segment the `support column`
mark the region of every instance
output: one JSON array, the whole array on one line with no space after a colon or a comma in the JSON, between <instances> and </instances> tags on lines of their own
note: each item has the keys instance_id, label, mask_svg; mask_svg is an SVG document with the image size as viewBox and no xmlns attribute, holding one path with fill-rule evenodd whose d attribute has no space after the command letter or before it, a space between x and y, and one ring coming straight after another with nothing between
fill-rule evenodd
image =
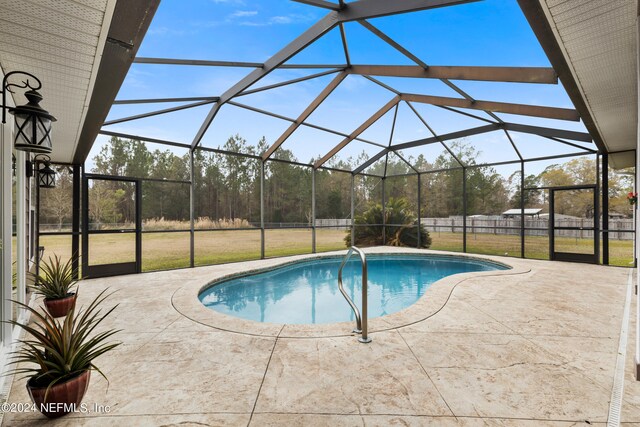
<instances>
[{"instance_id":1,"label":"support column","mask_svg":"<svg viewBox=\"0 0 640 427\"><path fill-rule=\"evenodd\" d=\"M417 176L417 248L421 248L421 174L418 173Z\"/></svg>"},{"instance_id":2,"label":"support column","mask_svg":"<svg viewBox=\"0 0 640 427\"><path fill-rule=\"evenodd\" d=\"M5 321L0 324L0 337L3 347L7 348L11 341L11 325L5 322L11 318L12 309L12 305L10 301L12 290L12 262L11 258L12 246L12 144L11 136L12 122L5 124L0 124L0 185L0 237L1 241L0 250L0 320Z\"/></svg>"},{"instance_id":3,"label":"support column","mask_svg":"<svg viewBox=\"0 0 640 427\"><path fill-rule=\"evenodd\" d=\"M355 176L353 173L351 176L351 205L350 209L351 221L351 246L355 246Z\"/></svg>"},{"instance_id":4,"label":"support column","mask_svg":"<svg viewBox=\"0 0 640 427\"><path fill-rule=\"evenodd\" d=\"M463 180L462 184L463 188L463 252L467 253L467 190L466 186L467 178L467 168L462 169Z\"/></svg>"},{"instance_id":5,"label":"support column","mask_svg":"<svg viewBox=\"0 0 640 427\"><path fill-rule=\"evenodd\" d=\"M82 171L82 185L81 189L82 199L82 204L83 208L81 209L82 221L82 257L81 261L82 269L82 278L86 278L88 277L89 249L89 213L88 206L89 208L88 198L89 196L88 191L88 179L85 174L85 167L83 164Z\"/></svg>"},{"instance_id":6,"label":"support column","mask_svg":"<svg viewBox=\"0 0 640 427\"><path fill-rule=\"evenodd\" d=\"M262 160L260 170L260 219L261 241L261 259L265 259L265 234L264 211L264 195L265 173L265 162L266 161Z\"/></svg>"},{"instance_id":7,"label":"support column","mask_svg":"<svg viewBox=\"0 0 640 427\"><path fill-rule=\"evenodd\" d=\"M316 169L312 167L312 253L316 253Z\"/></svg>"},{"instance_id":8,"label":"support column","mask_svg":"<svg viewBox=\"0 0 640 427\"><path fill-rule=\"evenodd\" d=\"M135 233L136 245L136 273L142 273L142 180L137 179L135 183L135 187L136 213Z\"/></svg>"},{"instance_id":9,"label":"support column","mask_svg":"<svg viewBox=\"0 0 640 427\"><path fill-rule=\"evenodd\" d=\"M601 229L600 222L601 213L600 206L601 183L600 168L600 155L599 152L596 156L596 188L594 198L594 217L593 222L594 232L593 230L594 239L595 255L596 263L599 264L600 262L600 233ZM582 230L581 235L582 237Z\"/></svg>"},{"instance_id":10,"label":"support column","mask_svg":"<svg viewBox=\"0 0 640 427\"><path fill-rule=\"evenodd\" d=\"M608 167L608 154L604 154L601 156L602 162L602 180L601 178L602 186L602 226L601 224L602 232L602 262L605 266L609 264L609 194Z\"/></svg>"},{"instance_id":11,"label":"support column","mask_svg":"<svg viewBox=\"0 0 640 427\"><path fill-rule=\"evenodd\" d=\"M521 244L521 255L520 253L521 258L525 258L525 214L524 216L525 208L525 199L524 195L525 187L525 174L524 161L521 161L521 177L520 196L521 218L520 230Z\"/></svg>"},{"instance_id":12,"label":"support column","mask_svg":"<svg viewBox=\"0 0 640 427\"><path fill-rule=\"evenodd\" d=\"M636 375L636 380L640 380L640 292L638 291L640 286L640 275L636 275L636 335L635 339L636 345L635 357ZM636 119L639 133L636 148L636 160L635 164L636 168L635 173L634 188L633 192L637 192L638 175L640 172L638 165L640 164L640 114ZM636 18L636 59L640 62L640 19ZM639 234L640 227L638 224L638 216L636 212L637 206L634 206L634 228L636 231L634 238L635 244L635 248L637 248L640 241ZM640 68L638 66L636 78L639 83L640 81ZM640 97L640 85L638 85L638 94Z\"/></svg>"},{"instance_id":13,"label":"support column","mask_svg":"<svg viewBox=\"0 0 640 427\"><path fill-rule=\"evenodd\" d=\"M35 226L31 228L35 231L35 251L33 251L34 255L35 263L35 273L36 277L39 277L40 269L40 256L39 252L40 242L40 209L41 201L40 203L41 193L40 182L37 170L38 168L38 164L34 164L34 177L35 175L34 183L36 191ZM72 235L72 261L73 259L73 237Z\"/></svg>"},{"instance_id":14,"label":"support column","mask_svg":"<svg viewBox=\"0 0 640 427\"><path fill-rule=\"evenodd\" d=\"M636 380L640 381L640 290L640 275L636 275L635 291L636 299L636 333L635 339L636 349L635 354ZM640 227L638 225L638 221L637 206L634 206L633 212L634 222L634 228L636 231L634 237L634 267L637 267L637 252L638 244L640 243L639 234ZM633 192L638 192L638 179L640 171L638 166L640 163L640 138L638 144L638 149L636 149L636 160ZM640 132L640 119L638 124Z\"/></svg>"},{"instance_id":15,"label":"support column","mask_svg":"<svg viewBox=\"0 0 640 427\"><path fill-rule=\"evenodd\" d=\"M26 245L27 245L26 202L26 187L27 183L26 172L26 164L27 156L25 152L21 151L16 151L16 245L16 300L21 303L25 303L26 297L27 250ZM20 318L24 310L19 308L17 317Z\"/></svg>"},{"instance_id":16,"label":"support column","mask_svg":"<svg viewBox=\"0 0 640 427\"><path fill-rule=\"evenodd\" d=\"M80 252L80 215L81 211L80 207L81 193L81 169L80 165L73 165L72 170L72 184L73 188L72 195L72 268L76 279L80 279L80 270L79 266ZM39 226L39 212L40 206L38 206L38 228ZM39 255L39 246L36 253ZM39 229L38 232L38 242L39 240ZM39 259L37 261L39 264Z\"/></svg>"},{"instance_id":17,"label":"support column","mask_svg":"<svg viewBox=\"0 0 640 427\"><path fill-rule=\"evenodd\" d=\"M385 205L386 203L385 184L385 180L384 176L381 180L382 198L382 244L386 246L386 209Z\"/></svg>"},{"instance_id":18,"label":"support column","mask_svg":"<svg viewBox=\"0 0 640 427\"><path fill-rule=\"evenodd\" d=\"M195 185L194 152L193 148L190 152L190 219L190 266L192 269L195 265Z\"/></svg>"}]
</instances>

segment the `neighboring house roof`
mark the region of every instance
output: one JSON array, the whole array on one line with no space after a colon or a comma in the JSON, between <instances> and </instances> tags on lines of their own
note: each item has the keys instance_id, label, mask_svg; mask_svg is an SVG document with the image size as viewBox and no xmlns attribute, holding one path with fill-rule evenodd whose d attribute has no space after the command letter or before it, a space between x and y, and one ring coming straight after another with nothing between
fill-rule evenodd
<instances>
[{"instance_id":1,"label":"neighboring house roof","mask_svg":"<svg viewBox=\"0 0 640 427\"><path fill-rule=\"evenodd\" d=\"M524 210L524 214L527 215L535 215L539 214L542 210L543 209L537 208L525 208ZM502 215L521 215L521 209L517 208L515 209L510 209L502 213Z\"/></svg>"}]
</instances>

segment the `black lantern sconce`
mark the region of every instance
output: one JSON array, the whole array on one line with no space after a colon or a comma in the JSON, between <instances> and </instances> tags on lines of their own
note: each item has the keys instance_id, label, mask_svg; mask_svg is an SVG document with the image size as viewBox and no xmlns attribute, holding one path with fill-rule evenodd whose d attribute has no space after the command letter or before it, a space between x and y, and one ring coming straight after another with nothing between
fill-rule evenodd
<instances>
[{"instance_id":1,"label":"black lantern sconce","mask_svg":"<svg viewBox=\"0 0 640 427\"><path fill-rule=\"evenodd\" d=\"M38 184L40 188L55 188L56 180L56 171L51 168L50 157L43 154L39 154L34 157L33 161L27 160L25 166L25 175L28 179L34 176L34 167L37 174ZM12 155L12 166L13 176L16 176L16 163L17 161L15 155ZM44 162L39 160L40 157L45 158ZM43 166L39 167L41 163Z\"/></svg>"},{"instance_id":2,"label":"black lantern sconce","mask_svg":"<svg viewBox=\"0 0 640 427\"><path fill-rule=\"evenodd\" d=\"M55 170L51 168L49 156L45 155L38 155L33 158L33 163L35 167L37 175L38 184L40 188L55 188L56 184L56 174ZM39 157L46 159L43 161L38 160Z\"/></svg>"},{"instance_id":3,"label":"black lantern sconce","mask_svg":"<svg viewBox=\"0 0 640 427\"><path fill-rule=\"evenodd\" d=\"M2 123L6 124L6 109L14 116L16 125L14 144L15 149L28 152L41 153L50 153L52 150L51 131L51 123L57 119L39 106L39 102L43 99L41 94L37 91L42 87L40 80L31 74L20 71L14 71L6 74L2 83ZM24 94L28 101L25 105L9 108L6 104L6 92L14 93L12 87L29 89ZM23 74L33 79L37 82L37 86L32 86L30 79L23 80L21 84L8 83L8 78L14 74Z\"/></svg>"}]
</instances>

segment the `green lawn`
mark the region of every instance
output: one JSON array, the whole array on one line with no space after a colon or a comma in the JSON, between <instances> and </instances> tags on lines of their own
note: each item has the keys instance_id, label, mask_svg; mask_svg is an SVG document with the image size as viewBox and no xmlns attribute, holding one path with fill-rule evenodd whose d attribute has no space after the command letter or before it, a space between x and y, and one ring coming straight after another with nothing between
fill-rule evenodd
<instances>
[{"instance_id":1,"label":"green lawn","mask_svg":"<svg viewBox=\"0 0 640 427\"><path fill-rule=\"evenodd\" d=\"M260 259L260 230L218 230L195 232L195 264L199 266L256 259ZM149 271L185 267L189 267L190 240L188 232L144 233L142 239L142 271ZM135 248L134 234L100 234L90 236L89 255L92 264L133 261ZM312 252L311 231L306 229L265 230L265 256L274 257L308 253ZM345 248L343 239L346 232L339 230L318 229L316 237L318 253ZM45 247L45 258L54 254L67 258L71 256L71 238L66 236L41 236L40 244Z\"/></svg>"},{"instance_id":2,"label":"green lawn","mask_svg":"<svg viewBox=\"0 0 640 427\"><path fill-rule=\"evenodd\" d=\"M221 230L195 232L195 265L207 265L256 259L260 259L260 230ZM143 255L143 271L158 270L185 267L189 266L190 241L188 232L170 233L143 233L142 251ZM89 254L92 264L134 260L134 236L119 234L91 235ZM311 231L306 229L265 230L265 256L272 257L311 253ZM515 256L520 256L520 240L518 236L471 233L467 239L467 248L469 253ZM317 252L344 249L345 230L317 229L316 238ZM633 241L611 240L610 245L610 264L621 266L629 266L632 261ZM41 236L41 245L45 247L45 258L54 253L66 258L71 256L71 238L67 236ZM462 233L438 232L432 234L432 249L462 252ZM549 259L548 238L539 236L526 236L526 258ZM576 252L583 252L589 249L593 243L591 239L557 238L559 248Z\"/></svg>"},{"instance_id":3,"label":"green lawn","mask_svg":"<svg viewBox=\"0 0 640 427\"><path fill-rule=\"evenodd\" d=\"M467 252L474 253L492 255L520 256L520 236L487 234L483 233L468 233L467 238ZM610 265L629 267L633 261L633 240L610 240L609 246L610 252ZM436 232L431 234L432 240L432 249L462 252L463 242L462 233ZM540 259L549 259L549 239L545 236L525 236L525 258ZM556 241L556 248L560 251L564 251L580 253L587 253L593 246L593 239L582 239L559 237Z\"/></svg>"}]
</instances>

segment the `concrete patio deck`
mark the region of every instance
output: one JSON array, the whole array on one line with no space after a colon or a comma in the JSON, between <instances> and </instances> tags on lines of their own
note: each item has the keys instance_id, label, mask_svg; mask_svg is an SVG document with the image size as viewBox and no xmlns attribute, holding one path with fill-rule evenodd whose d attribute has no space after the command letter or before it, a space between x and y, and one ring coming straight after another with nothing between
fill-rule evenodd
<instances>
[{"instance_id":1,"label":"concrete patio deck","mask_svg":"<svg viewBox=\"0 0 640 427\"><path fill-rule=\"evenodd\" d=\"M91 425L105 426L142 425L305 425L339 425L536 426L605 425L608 419L623 314L631 269L485 256L515 267L499 274L460 275L437 282L413 308L372 324L372 344L364 345L338 328L259 325L250 336L244 322L197 308L197 289L217 277L304 258L300 256L94 280L81 281L79 304L85 303L106 287L117 291L110 302L120 304L105 326L123 329L116 337L124 344L96 362L108 377L110 385L95 372L84 403L110 406L110 413L72 414L50 424L64 426ZM633 377L634 330L630 328L621 419L624 425L640 425L640 385ZM44 418L38 413L5 413L3 425L41 425ZM29 402L23 381L14 381L9 402ZM395 248L373 248L370 252L391 251ZM635 328L632 314L628 327Z\"/></svg>"}]
</instances>

